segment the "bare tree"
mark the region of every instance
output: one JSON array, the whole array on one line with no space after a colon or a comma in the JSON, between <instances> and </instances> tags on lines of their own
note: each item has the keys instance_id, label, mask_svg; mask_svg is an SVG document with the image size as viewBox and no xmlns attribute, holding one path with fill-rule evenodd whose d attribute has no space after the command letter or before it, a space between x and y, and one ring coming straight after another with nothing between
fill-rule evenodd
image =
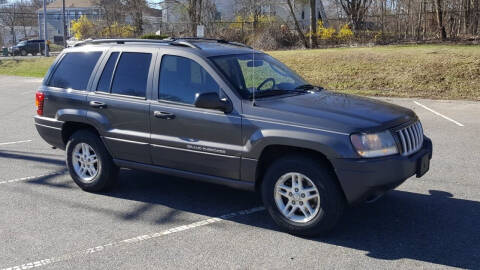
<instances>
[{"instance_id":1,"label":"bare tree","mask_svg":"<svg viewBox=\"0 0 480 270\"><path fill-rule=\"evenodd\" d=\"M118 0L96 0L96 4L100 9L102 13L104 19L107 25L110 26L115 23L123 22L125 19L125 8L123 4Z\"/></svg>"},{"instance_id":2,"label":"bare tree","mask_svg":"<svg viewBox=\"0 0 480 270\"><path fill-rule=\"evenodd\" d=\"M367 13L369 8L372 3L372 0L336 0L340 3L344 11L348 17L352 25L354 30L360 30L364 28L364 24L363 26L365 16Z\"/></svg>"},{"instance_id":3,"label":"bare tree","mask_svg":"<svg viewBox=\"0 0 480 270\"><path fill-rule=\"evenodd\" d=\"M436 14L438 27L441 37L442 40L446 40L447 38L447 36L444 24L443 23L443 16L442 1L440 0L434 0L436 10Z\"/></svg>"},{"instance_id":4,"label":"bare tree","mask_svg":"<svg viewBox=\"0 0 480 270\"><path fill-rule=\"evenodd\" d=\"M16 42L16 35L15 28L17 21L17 12L18 12L16 3L12 3L14 4L4 6L4 7L0 8L0 23L10 28L10 30L12 37L12 41L14 45Z\"/></svg>"},{"instance_id":5,"label":"bare tree","mask_svg":"<svg viewBox=\"0 0 480 270\"><path fill-rule=\"evenodd\" d=\"M287 2L289 9L291 15L294 21L295 26L298 34L302 40L305 47L306 49L308 46L308 42L300 26L295 14L291 0L287 0Z\"/></svg>"},{"instance_id":6,"label":"bare tree","mask_svg":"<svg viewBox=\"0 0 480 270\"><path fill-rule=\"evenodd\" d=\"M132 15L133 22L135 29L135 33L137 36L142 34L143 32L143 13L146 8L147 8L147 4L146 0L124 0L125 2L125 7L127 11L128 9L128 14Z\"/></svg>"}]
</instances>

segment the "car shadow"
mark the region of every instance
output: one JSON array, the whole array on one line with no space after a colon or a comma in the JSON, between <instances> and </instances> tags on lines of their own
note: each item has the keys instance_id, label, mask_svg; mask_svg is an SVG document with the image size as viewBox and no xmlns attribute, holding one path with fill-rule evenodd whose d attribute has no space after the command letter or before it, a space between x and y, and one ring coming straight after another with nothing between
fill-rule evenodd
<instances>
[{"instance_id":1,"label":"car shadow","mask_svg":"<svg viewBox=\"0 0 480 270\"><path fill-rule=\"evenodd\" d=\"M393 260L408 259L461 268L480 269L480 202L453 197L449 192L430 190L428 195L403 191L394 191L387 193L385 197L372 204L364 204L346 209L344 216L333 232L324 237L308 238L307 240L365 251L368 257L384 260ZM165 206L171 209L158 216L156 222L160 224L171 222L179 213L186 212L214 217L241 210L253 208L262 205L259 195L255 193L231 189L226 187L141 171L123 169L119 176L119 184L112 190L98 195L125 200L131 200L146 203L136 209L123 213L119 216L126 220L134 219L149 211L155 211L155 206ZM275 231L279 229L264 210L253 214L234 217L230 220L239 223ZM35 180L34 184L52 185L50 181ZM103 213L110 213L107 209L103 209Z\"/></svg>"}]
</instances>

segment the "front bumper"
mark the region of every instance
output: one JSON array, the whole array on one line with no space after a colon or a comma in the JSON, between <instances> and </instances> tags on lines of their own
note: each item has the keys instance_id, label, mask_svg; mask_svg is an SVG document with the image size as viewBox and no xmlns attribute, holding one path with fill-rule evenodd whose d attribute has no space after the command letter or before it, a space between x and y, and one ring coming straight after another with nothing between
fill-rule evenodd
<instances>
[{"instance_id":1,"label":"front bumper","mask_svg":"<svg viewBox=\"0 0 480 270\"><path fill-rule=\"evenodd\" d=\"M422 148L417 152L407 157L397 155L379 158L365 159L337 159L331 160L335 169L338 179L347 199L348 203L353 204L365 201L370 197L379 196L388 191L395 188L414 175L420 178L419 172L420 160L426 155L428 155L428 159L432 159L432 141L426 136Z\"/></svg>"}]
</instances>

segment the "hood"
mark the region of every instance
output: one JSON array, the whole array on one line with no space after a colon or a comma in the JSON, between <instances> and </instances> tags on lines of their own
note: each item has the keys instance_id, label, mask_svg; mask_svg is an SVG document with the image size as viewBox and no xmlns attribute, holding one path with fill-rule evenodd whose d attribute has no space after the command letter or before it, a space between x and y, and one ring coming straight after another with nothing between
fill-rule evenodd
<instances>
[{"instance_id":1,"label":"hood","mask_svg":"<svg viewBox=\"0 0 480 270\"><path fill-rule=\"evenodd\" d=\"M362 131L376 131L389 128L412 120L418 118L412 110L396 105L374 99L339 93L323 90L323 91L293 96L276 97L265 99L260 99L256 101L256 106L252 109L252 113L260 117L267 117L273 120L288 122L333 130L337 131L350 133Z\"/></svg>"}]
</instances>

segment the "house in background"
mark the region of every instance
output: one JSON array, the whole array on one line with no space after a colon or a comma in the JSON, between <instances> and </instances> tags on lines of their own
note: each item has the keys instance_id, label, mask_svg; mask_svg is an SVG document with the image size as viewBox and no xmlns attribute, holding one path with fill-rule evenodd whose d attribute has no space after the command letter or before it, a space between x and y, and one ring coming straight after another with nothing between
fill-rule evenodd
<instances>
[{"instance_id":1,"label":"house in background","mask_svg":"<svg viewBox=\"0 0 480 270\"><path fill-rule=\"evenodd\" d=\"M99 7L95 5L95 0L65 0L65 13L67 28L67 37L70 37L71 21L76 20L84 14L89 20L96 21L101 18L101 11ZM47 5L47 13L46 17L47 25L47 33L48 39L57 43L63 43L63 29L62 6L62 0L57 0ZM44 28L43 9L39 9L37 12L38 15L39 37L44 38Z\"/></svg>"},{"instance_id":2,"label":"house in background","mask_svg":"<svg viewBox=\"0 0 480 270\"><path fill-rule=\"evenodd\" d=\"M94 23L103 20L102 9L96 4L97 0L65 0L65 12L67 28L67 37L71 37L71 21L79 19L83 14ZM62 6L62 0L56 0L47 5L47 29L48 39L57 43L63 43L63 29ZM161 10L150 8L146 8L143 12L143 29L144 33L151 33L156 32L159 28L162 20L161 18L162 14ZM43 8L37 11L38 17L38 25L39 37L44 38ZM128 14L125 18L125 23L129 24L133 24L133 19Z\"/></svg>"},{"instance_id":3,"label":"house in background","mask_svg":"<svg viewBox=\"0 0 480 270\"><path fill-rule=\"evenodd\" d=\"M189 1L187 0L164 0L160 5L162 12L162 21L164 24L179 25L188 23L187 19L188 19L184 5ZM241 2L233 0L209 0L215 5L216 9L215 21L229 22L234 21L241 8ZM260 9L260 14L275 16L285 22L289 22L293 21L287 4L285 0L263 0ZM306 27L310 22L310 6L308 1L300 0L292 0L296 17L300 24ZM321 2L317 0L317 13L318 18L321 18Z\"/></svg>"}]
</instances>

